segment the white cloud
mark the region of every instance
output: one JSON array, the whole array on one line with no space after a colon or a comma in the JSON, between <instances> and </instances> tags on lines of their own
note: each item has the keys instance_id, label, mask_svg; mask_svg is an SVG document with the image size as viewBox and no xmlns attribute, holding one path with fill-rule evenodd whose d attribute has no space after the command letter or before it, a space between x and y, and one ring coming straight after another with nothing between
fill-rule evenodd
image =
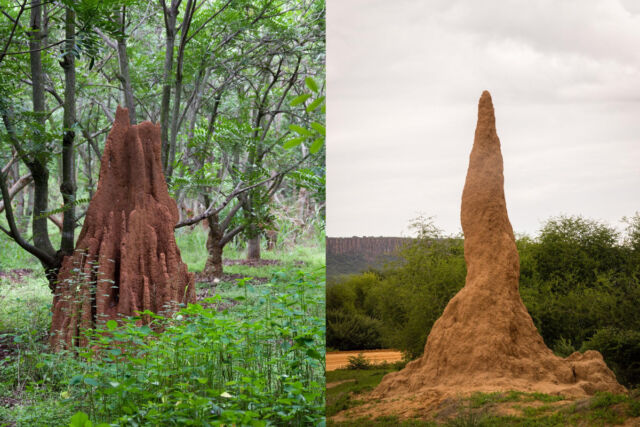
<instances>
[{"instance_id":1,"label":"white cloud","mask_svg":"<svg viewBox=\"0 0 640 427\"><path fill-rule=\"evenodd\" d=\"M470 1L403 2L328 0L328 193L328 235L398 235L417 211L436 216L437 223L450 233L459 230L459 202L475 127L477 101L483 89L491 90L496 108L498 133L503 143L507 200L515 231L534 233L540 221L563 212L615 221L638 210L637 188L640 184L640 123L637 119L640 103L640 17L632 2L611 0Z\"/></svg>"}]
</instances>

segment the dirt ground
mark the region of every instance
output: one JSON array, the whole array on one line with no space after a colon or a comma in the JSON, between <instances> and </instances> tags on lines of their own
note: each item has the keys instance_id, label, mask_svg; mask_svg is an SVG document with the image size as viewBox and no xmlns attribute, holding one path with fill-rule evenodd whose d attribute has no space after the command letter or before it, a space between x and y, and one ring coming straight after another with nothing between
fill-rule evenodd
<instances>
[{"instance_id":1,"label":"dirt ground","mask_svg":"<svg viewBox=\"0 0 640 427\"><path fill-rule=\"evenodd\" d=\"M340 412L331 418L331 422L345 422L364 418L375 419L379 417L396 417L400 420L421 420L447 424L456 418L466 414L471 418L487 415L521 417L528 413L534 413L538 410L540 416L550 415L556 412L562 412L574 414L583 414L577 425L583 426L600 425L610 425L601 420L587 421L594 416L590 413L596 409L590 409L591 397L569 398L553 402L527 401L526 399L506 402L489 402L476 407L470 404L470 391L453 393L449 390L445 391L435 389L417 391L414 395L382 398L372 398L370 394L358 395L358 399L364 403ZM624 420L621 426L626 427L640 427L640 417L631 417ZM620 405L613 405L612 410L616 415L625 417L625 409Z\"/></svg>"},{"instance_id":2,"label":"dirt ground","mask_svg":"<svg viewBox=\"0 0 640 427\"><path fill-rule=\"evenodd\" d=\"M402 359L402 353L396 350L383 349L383 350L348 351L332 352L328 352L326 355L326 370L329 371L347 367L349 363L348 358L351 357L355 357L362 353L365 357L367 359L374 364L379 364L385 362L391 363L403 360Z\"/></svg>"},{"instance_id":3,"label":"dirt ground","mask_svg":"<svg viewBox=\"0 0 640 427\"><path fill-rule=\"evenodd\" d=\"M23 269L14 269L7 271L0 271L0 278L6 278L13 282L19 282L23 281L25 276L30 276L34 270L28 269L21 268Z\"/></svg>"}]
</instances>

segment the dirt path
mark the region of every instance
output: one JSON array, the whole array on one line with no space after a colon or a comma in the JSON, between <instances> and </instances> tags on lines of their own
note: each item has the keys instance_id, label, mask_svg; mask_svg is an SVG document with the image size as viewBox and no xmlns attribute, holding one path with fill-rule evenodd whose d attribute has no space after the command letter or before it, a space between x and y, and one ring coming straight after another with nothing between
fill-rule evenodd
<instances>
[{"instance_id":1,"label":"dirt path","mask_svg":"<svg viewBox=\"0 0 640 427\"><path fill-rule=\"evenodd\" d=\"M393 363L402 360L402 353L396 350L383 349L385 350L346 351L332 352L326 353L326 370L329 371L347 367L348 363L349 363L348 358L358 356L358 354L363 353L368 360L375 364L386 362Z\"/></svg>"}]
</instances>

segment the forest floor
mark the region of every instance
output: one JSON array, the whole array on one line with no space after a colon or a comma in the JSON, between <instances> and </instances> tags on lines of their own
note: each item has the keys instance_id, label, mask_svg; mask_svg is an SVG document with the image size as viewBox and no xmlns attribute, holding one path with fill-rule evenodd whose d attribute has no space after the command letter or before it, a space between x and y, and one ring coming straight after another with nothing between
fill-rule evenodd
<instances>
[{"instance_id":1,"label":"forest floor","mask_svg":"<svg viewBox=\"0 0 640 427\"><path fill-rule=\"evenodd\" d=\"M575 399L538 393L526 393L514 391L487 393L477 393L467 396L453 396L417 395L409 400L391 399L380 400L369 397L369 393L379 384L384 375L401 367L394 367L363 369L342 369L327 372L327 425L332 426L484 426L607 426L611 425L640 426L640 390L631 390L628 394L616 395L609 393L599 393L592 397Z\"/></svg>"},{"instance_id":2,"label":"forest floor","mask_svg":"<svg viewBox=\"0 0 640 427\"><path fill-rule=\"evenodd\" d=\"M142 425L171 425L204 416L228 424L256 423L262 426L264 417L281 416L291 420L321 419L324 415L324 248L320 241L310 241L273 251L262 251L263 260L246 262L242 249L225 248L225 274L219 281L201 274L206 258L206 234L197 231L176 233L183 260L196 277L196 290L199 307L185 308L185 315L159 321L166 322L168 334L150 333L153 337L145 351L158 361L158 366L147 360L142 371L134 351L122 351L126 358L116 358L109 362L47 353L47 339L51 318L50 310L52 297L38 262L0 236L0 426L35 426L68 425L72 415L80 411L88 414L94 425L129 425L127 419ZM142 330L133 323L113 331L135 339ZM188 335L197 337L172 350L172 344ZM271 352L272 363L265 363L263 352ZM194 362L182 363L181 358L191 356ZM220 357L212 358L206 355L218 351ZM274 389L281 374L281 389ZM265 382L264 375L274 378L271 383ZM251 387L248 392L237 387ZM228 400L227 395L239 396Z\"/></svg>"}]
</instances>

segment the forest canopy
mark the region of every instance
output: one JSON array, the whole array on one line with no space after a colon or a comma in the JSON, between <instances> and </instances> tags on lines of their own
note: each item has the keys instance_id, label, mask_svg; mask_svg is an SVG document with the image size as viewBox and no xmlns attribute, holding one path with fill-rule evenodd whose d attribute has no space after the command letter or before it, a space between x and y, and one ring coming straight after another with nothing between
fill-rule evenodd
<instances>
[{"instance_id":1,"label":"forest canopy","mask_svg":"<svg viewBox=\"0 0 640 427\"><path fill-rule=\"evenodd\" d=\"M260 237L276 240L284 218L302 228L324 218L324 78L325 44L324 1L261 0L176 0L166 1L112 0L22 1L0 0L0 116L0 144L1 230L39 259L52 281L64 256L71 254L88 202L95 191L104 143L118 105L128 108L131 124L147 120L160 123L162 131L162 162L164 175L181 214L177 228L205 221L210 229L208 272L221 275L221 249L235 237L247 242L249 258L260 258Z\"/></svg>"}]
</instances>

